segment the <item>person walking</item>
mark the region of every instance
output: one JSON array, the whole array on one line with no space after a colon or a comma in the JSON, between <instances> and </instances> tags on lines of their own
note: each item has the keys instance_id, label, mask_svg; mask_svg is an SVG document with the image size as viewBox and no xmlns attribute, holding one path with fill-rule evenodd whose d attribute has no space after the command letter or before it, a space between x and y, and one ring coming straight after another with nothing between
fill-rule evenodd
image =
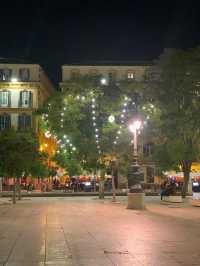
<instances>
[{"instance_id":1,"label":"person walking","mask_svg":"<svg viewBox=\"0 0 200 266\"><path fill-rule=\"evenodd\" d=\"M166 192L167 182L165 181L161 184L160 189L160 195L162 201L164 195L166 195Z\"/></svg>"}]
</instances>

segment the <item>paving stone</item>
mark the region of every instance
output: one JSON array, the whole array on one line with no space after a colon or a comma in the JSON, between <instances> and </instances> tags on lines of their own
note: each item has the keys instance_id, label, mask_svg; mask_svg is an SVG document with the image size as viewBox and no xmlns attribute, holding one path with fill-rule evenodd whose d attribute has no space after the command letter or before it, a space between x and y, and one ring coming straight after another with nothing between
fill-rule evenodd
<instances>
[{"instance_id":1,"label":"paving stone","mask_svg":"<svg viewBox=\"0 0 200 266\"><path fill-rule=\"evenodd\" d=\"M32 262L29 260L27 261L14 261L6 263L4 266L43 266L45 265L44 262Z\"/></svg>"},{"instance_id":2,"label":"paving stone","mask_svg":"<svg viewBox=\"0 0 200 266\"><path fill-rule=\"evenodd\" d=\"M153 198L148 199L146 211L137 211L127 210L125 206L126 202L122 199L121 204L113 204L109 199L105 199L105 205L99 200L92 200L92 198L86 197L84 198L64 198L61 200L58 198L32 198L31 200L18 203L14 207L9 205L0 207L0 265L7 261L7 266L66 266L168 266L186 266L199 265L200 257L200 251L199 247L200 239L200 214L199 209L192 207L185 203L179 208L169 208L165 205L161 205Z\"/></svg>"},{"instance_id":3,"label":"paving stone","mask_svg":"<svg viewBox=\"0 0 200 266\"><path fill-rule=\"evenodd\" d=\"M77 266L75 265L74 265L72 261L62 260L50 260L52 261L47 261L45 262L45 266Z\"/></svg>"}]
</instances>

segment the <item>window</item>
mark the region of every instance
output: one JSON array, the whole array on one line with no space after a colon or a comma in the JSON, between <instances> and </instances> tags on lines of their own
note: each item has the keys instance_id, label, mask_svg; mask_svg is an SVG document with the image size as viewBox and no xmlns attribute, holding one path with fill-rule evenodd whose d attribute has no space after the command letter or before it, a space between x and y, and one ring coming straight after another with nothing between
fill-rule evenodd
<instances>
[{"instance_id":1,"label":"window","mask_svg":"<svg viewBox=\"0 0 200 266\"><path fill-rule=\"evenodd\" d=\"M89 71L89 75L93 76L97 76L98 74L98 70L94 69L92 69Z\"/></svg>"},{"instance_id":2,"label":"window","mask_svg":"<svg viewBox=\"0 0 200 266\"><path fill-rule=\"evenodd\" d=\"M135 79L135 73L131 72L128 72L127 76L129 80L130 79Z\"/></svg>"},{"instance_id":3,"label":"window","mask_svg":"<svg viewBox=\"0 0 200 266\"><path fill-rule=\"evenodd\" d=\"M23 68L19 70L19 77L21 81L29 81L30 79L30 72L28 68Z\"/></svg>"},{"instance_id":4,"label":"window","mask_svg":"<svg viewBox=\"0 0 200 266\"><path fill-rule=\"evenodd\" d=\"M147 176L147 183L154 183L154 178L155 172L153 167L148 166L146 170Z\"/></svg>"},{"instance_id":5,"label":"window","mask_svg":"<svg viewBox=\"0 0 200 266\"><path fill-rule=\"evenodd\" d=\"M109 84L110 84L114 83L116 75L116 73L114 72L109 72L108 75L108 80Z\"/></svg>"},{"instance_id":6,"label":"window","mask_svg":"<svg viewBox=\"0 0 200 266\"><path fill-rule=\"evenodd\" d=\"M0 81L11 81L12 71L11 69L0 69Z\"/></svg>"},{"instance_id":7,"label":"window","mask_svg":"<svg viewBox=\"0 0 200 266\"><path fill-rule=\"evenodd\" d=\"M4 90L6 91L0 91L0 107L9 107L11 103L10 98L11 100L11 93L12 92L8 91Z\"/></svg>"},{"instance_id":8,"label":"window","mask_svg":"<svg viewBox=\"0 0 200 266\"><path fill-rule=\"evenodd\" d=\"M32 107L32 92L30 91L24 90L26 91L22 91L20 92L19 107L27 108L28 107Z\"/></svg>"},{"instance_id":9,"label":"window","mask_svg":"<svg viewBox=\"0 0 200 266\"><path fill-rule=\"evenodd\" d=\"M143 152L144 156L151 156L153 151L153 144L151 143L146 143L148 144L144 144L143 148Z\"/></svg>"},{"instance_id":10,"label":"window","mask_svg":"<svg viewBox=\"0 0 200 266\"><path fill-rule=\"evenodd\" d=\"M2 114L4 115L0 115L0 130L9 129L11 128L11 119L10 115L6 114Z\"/></svg>"},{"instance_id":11,"label":"window","mask_svg":"<svg viewBox=\"0 0 200 266\"><path fill-rule=\"evenodd\" d=\"M79 77L80 75L80 70L76 69L72 69L70 73L70 77L71 79L75 79Z\"/></svg>"},{"instance_id":12,"label":"window","mask_svg":"<svg viewBox=\"0 0 200 266\"><path fill-rule=\"evenodd\" d=\"M26 130L31 128L31 116L26 114L22 114L18 116L18 130L23 130L21 131Z\"/></svg>"}]
</instances>

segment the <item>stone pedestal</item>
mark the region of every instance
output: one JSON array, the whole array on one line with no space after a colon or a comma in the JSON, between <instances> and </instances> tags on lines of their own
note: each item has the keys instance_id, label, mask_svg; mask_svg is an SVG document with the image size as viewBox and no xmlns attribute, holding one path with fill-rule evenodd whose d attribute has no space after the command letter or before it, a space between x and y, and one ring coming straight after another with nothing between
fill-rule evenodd
<instances>
[{"instance_id":1,"label":"stone pedestal","mask_svg":"<svg viewBox=\"0 0 200 266\"><path fill-rule=\"evenodd\" d=\"M145 204L144 199L145 193L141 192L137 192L135 193L128 193L128 202L127 209L134 209L141 210L145 209Z\"/></svg>"},{"instance_id":2,"label":"stone pedestal","mask_svg":"<svg viewBox=\"0 0 200 266\"><path fill-rule=\"evenodd\" d=\"M193 193L192 188L192 183L191 180L188 184L188 193L191 194Z\"/></svg>"}]
</instances>

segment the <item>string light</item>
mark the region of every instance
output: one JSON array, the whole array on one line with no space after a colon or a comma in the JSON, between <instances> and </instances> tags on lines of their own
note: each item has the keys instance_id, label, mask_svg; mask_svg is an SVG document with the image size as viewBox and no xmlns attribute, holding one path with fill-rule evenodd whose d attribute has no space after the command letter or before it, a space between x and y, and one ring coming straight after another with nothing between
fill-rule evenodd
<instances>
[{"instance_id":1,"label":"string light","mask_svg":"<svg viewBox=\"0 0 200 266\"><path fill-rule=\"evenodd\" d=\"M95 133L94 136L96 140L95 141L97 145L97 149L100 155L101 151L99 143L99 134L96 133L99 132L99 129L96 127L97 125L96 121L95 123L96 119L96 115L95 117L96 113L96 109L95 111L96 105L96 100L97 99L93 98L91 100L92 116L93 115L92 117L94 130Z\"/></svg>"},{"instance_id":2,"label":"string light","mask_svg":"<svg viewBox=\"0 0 200 266\"><path fill-rule=\"evenodd\" d=\"M121 132L122 126L125 122L124 119L126 118L127 114L127 109L126 109L128 106L128 102L132 99L129 99L126 95L124 98L124 102L122 104L122 110L120 116L121 120L120 118L121 125L119 126L120 130L118 130L113 143L115 145L117 144L119 139L119 135L121 135Z\"/></svg>"},{"instance_id":3,"label":"string light","mask_svg":"<svg viewBox=\"0 0 200 266\"><path fill-rule=\"evenodd\" d=\"M123 101L122 106L120 117L120 121L121 125L120 124L116 133L116 136L113 143L116 145L117 144L119 139L122 134L122 129L124 125L127 120L128 113L127 107L128 109L129 104L136 105L134 104L136 103L126 96L125 96ZM91 104L92 124L94 128L94 135L97 149L101 154L101 148L99 144L100 135L96 133L99 133L99 128L98 130L96 121L98 118L96 115L96 109L94 108L97 108L96 99L93 97L91 100ZM71 151L75 151L77 149L76 148L67 137L67 135L63 135L63 142L65 139L65 145L62 142L62 145L58 139L57 143L60 144L61 149L62 148L68 147L66 146L71 147ZM153 104L149 104L148 108L145 106L142 107L142 110L146 110L151 114L155 109L154 105ZM64 112L61 112L60 115L61 116L60 123L60 127L63 128L64 126ZM84 96L77 95L76 98L78 100L86 100L86 97ZM48 114L43 114L41 118L47 122L48 122L47 117L48 119ZM53 135L51 133L47 131L46 134L47 138ZM147 115L146 118L148 120L150 119L150 115ZM68 109L65 107L63 107L63 111L65 111ZM143 125L147 125L147 121L144 121ZM93 92L91 90L90 94L93 95ZM114 117L114 121L115 121L115 117L113 116Z\"/></svg>"}]
</instances>

